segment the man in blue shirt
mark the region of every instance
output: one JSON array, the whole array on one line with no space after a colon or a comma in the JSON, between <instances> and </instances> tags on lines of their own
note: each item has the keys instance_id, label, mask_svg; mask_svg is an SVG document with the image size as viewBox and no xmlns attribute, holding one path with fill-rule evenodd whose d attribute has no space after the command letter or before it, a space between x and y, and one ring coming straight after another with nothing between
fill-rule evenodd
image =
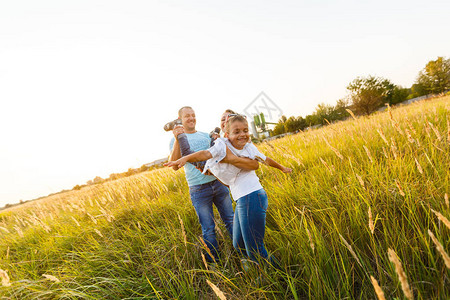
<instances>
[{"instance_id":1,"label":"man in blue shirt","mask_svg":"<svg viewBox=\"0 0 450 300\"><path fill-rule=\"evenodd\" d=\"M188 183L191 200L197 214L202 230L203 239L213 256L212 258L207 252L206 257L209 262L218 261L218 245L215 230L215 223L213 209L213 204L216 206L228 232L232 237L233 218L234 214L231 200L228 188L221 183L213 176L203 174L191 164L189 163L185 165L185 175ZM178 113L183 126L178 126L173 129L174 137L170 143L171 154L168 161L173 161L179 159L181 155L180 147L177 140L177 136L181 133L186 133L191 149L194 152L208 149L210 146L210 138L208 133L200 132L195 130L196 119L194 110L190 106L185 106L180 109ZM257 161L246 158L236 157L229 151L227 151L227 156L223 161L244 169L256 170L259 166ZM177 171L178 167L172 167Z\"/></svg>"}]
</instances>

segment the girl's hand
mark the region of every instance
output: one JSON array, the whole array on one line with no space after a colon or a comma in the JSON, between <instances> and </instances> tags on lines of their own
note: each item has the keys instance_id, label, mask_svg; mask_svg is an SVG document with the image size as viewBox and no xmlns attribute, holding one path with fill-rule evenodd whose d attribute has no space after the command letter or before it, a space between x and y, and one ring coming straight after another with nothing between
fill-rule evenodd
<instances>
[{"instance_id":1,"label":"girl's hand","mask_svg":"<svg viewBox=\"0 0 450 300\"><path fill-rule=\"evenodd\" d=\"M176 166L176 162L178 161L169 161L169 162L162 164L167 167L172 167Z\"/></svg>"},{"instance_id":2,"label":"girl's hand","mask_svg":"<svg viewBox=\"0 0 450 300\"><path fill-rule=\"evenodd\" d=\"M285 167L283 166L281 171L284 173L292 173L292 169L287 167Z\"/></svg>"},{"instance_id":3,"label":"girl's hand","mask_svg":"<svg viewBox=\"0 0 450 300\"><path fill-rule=\"evenodd\" d=\"M187 162L185 158L184 160L184 157L181 158L175 161L171 161L164 164L164 166L170 167L174 167L175 166L179 168L183 167L186 163Z\"/></svg>"}]
</instances>

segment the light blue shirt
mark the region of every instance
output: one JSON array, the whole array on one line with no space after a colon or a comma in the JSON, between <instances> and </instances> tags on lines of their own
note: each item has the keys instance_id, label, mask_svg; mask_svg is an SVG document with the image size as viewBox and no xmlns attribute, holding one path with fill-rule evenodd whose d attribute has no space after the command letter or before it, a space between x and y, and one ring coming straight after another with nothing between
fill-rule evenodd
<instances>
[{"instance_id":1,"label":"light blue shirt","mask_svg":"<svg viewBox=\"0 0 450 300\"><path fill-rule=\"evenodd\" d=\"M188 163L185 166L185 176L189 187L196 185L204 184L215 180L216 178L213 176L203 174L196 168L192 164ZM206 150L210 148L210 138L208 134L203 132L194 132L196 133L186 134L190 147L193 152L201 151L202 150ZM173 137L170 143L170 151L172 151L175 140Z\"/></svg>"}]
</instances>

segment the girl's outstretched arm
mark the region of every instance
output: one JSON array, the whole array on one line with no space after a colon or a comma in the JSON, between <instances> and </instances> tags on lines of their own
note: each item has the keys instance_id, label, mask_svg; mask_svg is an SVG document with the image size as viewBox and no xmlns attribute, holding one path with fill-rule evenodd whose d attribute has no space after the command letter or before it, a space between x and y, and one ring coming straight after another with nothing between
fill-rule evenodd
<instances>
[{"instance_id":1,"label":"girl's outstretched arm","mask_svg":"<svg viewBox=\"0 0 450 300\"><path fill-rule=\"evenodd\" d=\"M191 162L204 161L209 159L213 157L212 156L210 152L206 150L202 150L180 158L179 159L174 161L170 161L164 164L164 166L170 167L174 167L180 168L184 166L187 162Z\"/></svg>"},{"instance_id":2,"label":"girl's outstretched arm","mask_svg":"<svg viewBox=\"0 0 450 300\"><path fill-rule=\"evenodd\" d=\"M280 164L274 160L269 157L266 157L265 164L271 167L277 168L278 169L284 173L291 173L292 171L292 169L284 166Z\"/></svg>"}]
</instances>

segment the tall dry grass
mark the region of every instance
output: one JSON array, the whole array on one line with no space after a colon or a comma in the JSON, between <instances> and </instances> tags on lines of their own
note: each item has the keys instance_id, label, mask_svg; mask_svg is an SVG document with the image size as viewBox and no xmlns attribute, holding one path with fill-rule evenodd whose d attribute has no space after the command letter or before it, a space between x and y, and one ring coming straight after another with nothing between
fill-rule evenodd
<instances>
[{"instance_id":1,"label":"tall dry grass","mask_svg":"<svg viewBox=\"0 0 450 300\"><path fill-rule=\"evenodd\" d=\"M288 175L262 165L257 172L269 196L265 242L268 249L279 262L280 269L264 264L243 267L238 254L232 246L223 225L219 221L218 236L222 258L216 265L208 265L204 260L200 226L189 198L183 173L165 169L145 173L35 201L0 212L0 268L10 281L0 288L0 294L13 299L189 299L223 297L230 299L286 299L401 298L405 296L395 267L389 259L401 258L401 266L406 276L411 297L427 299L450 299L449 275L444 254L450 250L448 221L450 214L448 200L450 172L449 142L450 97L444 97L402 107L390 108L387 112L337 123L318 130L309 131L259 145L261 151L295 171ZM396 255L388 255L388 249L395 249Z\"/></svg>"}]
</instances>

